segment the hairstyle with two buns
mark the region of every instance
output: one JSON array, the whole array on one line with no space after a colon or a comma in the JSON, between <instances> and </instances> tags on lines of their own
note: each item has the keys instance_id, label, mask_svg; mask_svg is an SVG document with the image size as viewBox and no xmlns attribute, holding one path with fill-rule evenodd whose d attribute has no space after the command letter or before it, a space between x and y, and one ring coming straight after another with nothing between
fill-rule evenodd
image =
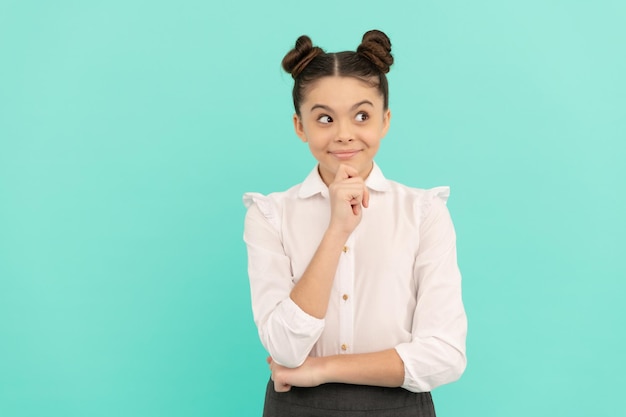
<instances>
[{"instance_id":1,"label":"hairstyle with two buns","mask_svg":"<svg viewBox=\"0 0 626 417\"><path fill-rule=\"evenodd\" d=\"M323 77L332 76L354 77L368 83L377 88L383 97L384 109L388 109L388 84L386 76L393 62L393 57L391 53L391 43L386 34L378 30L371 30L364 34L361 42L356 51L347 51L335 53L327 53L319 47L313 45L311 40L306 34L298 38L293 49L286 54L282 62L282 66L285 71L291 74L294 79L293 96L293 101L296 113L300 116L300 105L303 100L308 86Z\"/></svg>"}]
</instances>

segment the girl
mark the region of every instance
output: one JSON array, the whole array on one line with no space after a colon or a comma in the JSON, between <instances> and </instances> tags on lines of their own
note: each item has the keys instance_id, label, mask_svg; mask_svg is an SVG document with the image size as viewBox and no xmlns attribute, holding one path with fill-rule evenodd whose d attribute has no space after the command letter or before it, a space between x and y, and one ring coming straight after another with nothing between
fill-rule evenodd
<instances>
[{"instance_id":1,"label":"girl","mask_svg":"<svg viewBox=\"0 0 626 417\"><path fill-rule=\"evenodd\" d=\"M456 260L455 232L445 203L449 193L447 186L428 190L411 188L387 179L373 160L390 124L386 73L393 62L390 40L383 32L368 31L355 52L326 53L302 35L282 62L283 68L294 77L293 99L295 110L293 121L297 136L308 145L318 164L303 182L285 191L264 196L253 192L243 195L248 210L245 221L244 239L247 245L253 313L263 346L267 349L271 377L266 389L264 416L435 416L430 392L434 387L457 380L465 369L466 318L461 297L461 279Z\"/></svg>"}]
</instances>

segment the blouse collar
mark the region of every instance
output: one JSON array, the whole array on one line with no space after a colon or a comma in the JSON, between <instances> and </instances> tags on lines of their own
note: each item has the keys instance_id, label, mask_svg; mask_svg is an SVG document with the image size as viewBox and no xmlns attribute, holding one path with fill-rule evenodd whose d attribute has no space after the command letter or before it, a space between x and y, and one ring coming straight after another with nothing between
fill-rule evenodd
<instances>
[{"instance_id":1,"label":"blouse collar","mask_svg":"<svg viewBox=\"0 0 626 417\"><path fill-rule=\"evenodd\" d=\"M328 198L328 188L319 175L318 166L316 166L301 184L298 193L298 197L305 199L320 193L324 198ZM375 162L373 164L373 168L365 182L367 187L372 190L382 192L388 191L391 187L388 180L384 176L381 170Z\"/></svg>"}]
</instances>

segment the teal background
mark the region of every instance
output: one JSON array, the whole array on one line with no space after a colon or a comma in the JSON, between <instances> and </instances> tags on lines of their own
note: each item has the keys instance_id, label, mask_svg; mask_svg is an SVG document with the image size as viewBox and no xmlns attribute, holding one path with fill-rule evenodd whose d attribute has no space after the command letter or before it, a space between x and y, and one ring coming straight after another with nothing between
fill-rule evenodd
<instances>
[{"instance_id":1,"label":"teal background","mask_svg":"<svg viewBox=\"0 0 626 417\"><path fill-rule=\"evenodd\" d=\"M379 27L391 37L396 63L390 73L392 126L377 160L389 178L417 187L451 185L450 209L456 226L469 326L467 371L460 381L434 391L438 416L625 416L626 361L624 351L626 322L624 249L626 102L626 4L622 1L531 0L302 2L110 1L0 1L0 415L4 417L66 416L259 416L268 370L251 316L242 230L244 211L240 196L246 191L272 192L301 181L315 162L291 130L291 78L280 70L279 62L299 35L307 32L317 44L332 51L356 48L364 31Z\"/></svg>"}]
</instances>

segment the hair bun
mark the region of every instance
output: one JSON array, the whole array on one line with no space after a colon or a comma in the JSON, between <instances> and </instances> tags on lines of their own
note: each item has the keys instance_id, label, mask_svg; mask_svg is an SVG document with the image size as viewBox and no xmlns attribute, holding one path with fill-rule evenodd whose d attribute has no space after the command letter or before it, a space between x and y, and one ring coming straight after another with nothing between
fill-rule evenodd
<instances>
[{"instance_id":1,"label":"hair bun","mask_svg":"<svg viewBox=\"0 0 626 417\"><path fill-rule=\"evenodd\" d=\"M296 41L294 49L293 49L286 54L282 61L282 66L285 71L291 74L294 79L298 76L307 65L317 56L325 52L321 48L313 46L311 39L305 35L301 35Z\"/></svg>"},{"instance_id":2,"label":"hair bun","mask_svg":"<svg viewBox=\"0 0 626 417\"><path fill-rule=\"evenodd\" d=\"M393 57L391 54L391 42L387 35L381 31L377 30L370 30L363 35L362 41L357 49L357 53L362 55L374 64L379 70L385 74L389 72L390 68L394 61Z\"/></svg>"}]
</instances>

